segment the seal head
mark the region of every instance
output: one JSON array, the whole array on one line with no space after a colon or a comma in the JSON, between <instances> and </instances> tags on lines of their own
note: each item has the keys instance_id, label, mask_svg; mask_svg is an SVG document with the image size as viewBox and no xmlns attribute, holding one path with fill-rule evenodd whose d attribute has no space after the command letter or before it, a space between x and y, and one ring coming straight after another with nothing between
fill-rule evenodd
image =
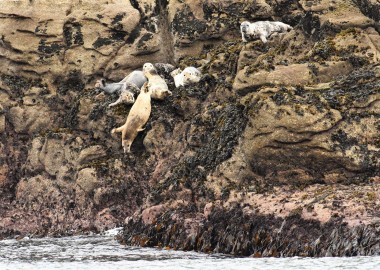
<instances>
[{"instance_id":1,"label":"seal head","mask_svg":"<svg viewBox=\"0 0 380 270\"><path fill-rule=\"evenodd\" d=\"M250 22L246 21L245 21L241 23L240 28L242 36L243 41L246 42L247 42L247 39L246 39L249 35Z\"/></svg>"},{"instance_id":2,"label":"seal head","mask_svg":"<svg viewBox=\"0 0 380 270\"><path fill-rule=\"evenodd\" d=\"M143 70L144 74L149 73L153 75L157 74L157 70L156 69L153 65L152 63L145 63L143 66Z\"/></svg>"},{"instance_id":3,"label":"seal head","mask_svg":"<svg viewBox=\"0 0 380 270\"><path fill-rule=\"evenodd\" d=\"M95 84L95 88L98 88L105 87L106 82L105 81L104 79L99 79L101 80L97 80Z\"/></svg>"}]
</instances>

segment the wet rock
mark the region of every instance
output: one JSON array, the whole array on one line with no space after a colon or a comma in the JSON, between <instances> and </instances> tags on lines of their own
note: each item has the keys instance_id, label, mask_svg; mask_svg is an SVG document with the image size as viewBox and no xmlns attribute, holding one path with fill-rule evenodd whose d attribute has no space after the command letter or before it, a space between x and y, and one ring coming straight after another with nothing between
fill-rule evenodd
<instances>
[{"instance_id":1,"label":"wet rock","mask_svg":"<svg viewBox=\"0 0 380 270\"><path fill-rule=\"evenodd\" d=\"M112 210L108 208L106 208L99 212L96 216L96 218L94 222L94 225L98 231L105 231L116 227L117 225L117 220L113 215Z\"/></svg>"},{"instance_id":2,"label":"wet rock","mask_svg":"<svg viewBox=\"0 0 380 270\"><path fill-rule=\"evenodd\" d=\"M242 256L266 257L271 256L275 257L292 256L342 256L365 255L378 255L378 232L375 226L360 226L354 229L343 225L337 228L331 223L322 225L314 221L305 221L296 215L286 219L276 218L272 216L244 215L240 209L232 209L228 211L219 209L212 212L207 221L194 218L190 218L183 220L179 219L175 220L171 219L169 213L161 215L155 224L146 224L131 221L127 223L123 235L125 244L143 244L174 247L185 250L196 250L204 252L210 252L225 253ZM147 234L141 234L144 230ZM190 239L198 239L193 241Z\"/></svg>"},{"instance_id":3,"label":"wet rock","mask_svg":"<svg viewBox=\"0 0 380 270\"><path fill-rule=\"evenodd\" d=\"M152 224L156 222L156 218L160 215L165 211L165 207L162 205L158 205L145 209L142 213L142 220L144 223L145 224Z\"/></svg>"}]
</instances>

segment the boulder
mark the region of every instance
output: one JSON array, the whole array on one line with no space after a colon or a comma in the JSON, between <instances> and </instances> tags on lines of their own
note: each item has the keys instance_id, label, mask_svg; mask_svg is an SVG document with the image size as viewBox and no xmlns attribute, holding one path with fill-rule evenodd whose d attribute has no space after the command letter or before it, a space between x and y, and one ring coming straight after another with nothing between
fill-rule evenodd
<instances>
[{"instance_id":1,"label":"boulder","mask_svg":"<svg viewBox=\"0 0 380 270\"><path fill-rule=\"evenodd\" d=\"M82 164L88 163L92 161L96 161L98 159L106 157L106 153L102 146L100 145L93 145L82 150L79 154L77 162L78 165L84 165Z\"/></svg>"},{"instance_id":2,"label":"boulder","mask_svg":"<svg viewBox=\"0 0 380 270\"><path fill-rule=\"evenodd\" d=\"M86 195L87 194L91 194L99 185L100 181L97 176L96 170L93 168L86 168L79 171L78 174L76 181L77 185L79 189L84 191Z\"/></svg>"},{"instance_id":3,"label":"boulder","mask_svg":"<svg viewBox=\"0 0 380 270\"><path fill-rule=\"evenodd\" d=\"M29 204L38 202L41 203L45 200L49 199L50 200L59 194L58 190L50 179L39 175L39 176L28 178L30 179L23 179L18 183L16 193L16 198L20 201Z\"/></svg>"},{"instance_id":4,"label":"boulder","mask_svg":"<svg viewBox=\"0 0 380 270\"><path fill-rule=\"evenodd\" d=\"M371 70L351 75L331 86L319 88L286 87L264 88L255 93L250 94L242 101L248 108L249 122L242 136L242 140L234 155L238 161L249 165L238 170L233 169L237 165L231 162L230 167L223 168L223 173L227 175L232 179L242 179L238 175L234 176L230 170L240 174L241 169L250 170L259 177L281 183L288 182L316 182L323 181L327 183L350 182L356 177L366 179L369 167L377 168L378 162L379 149L376 145L377 120L375 111L378 106L379 95L376 89L378 82L378 75ZM360 83L360 78L367 77L368 73L372 74L368 82ZM354 80L357 84L355 88L349 88ZM367 112L364 116L363 109ZM376 174L376 170L371 173Z\"/></svg>"},{"instance_id":5,"label":"boulder","mask_svg":"<svg viewBox=\"0 0 380 270\"><path fill-rule=\"evenodd\" d=\"M3 72L16 74L17 70L12 68L17 63L22 62L24 67L18 74L22 74L28 77L33 74L42 75L48 73L55 76L66 74L75 69L80 69L83 74L90 75L105 67L111 58L116 56L121 47L130 45L139 34L136 30L140 20L140 12L128 2L118 0L111 3L107 1L99 1L95 4L84 2L79 5L74 4L70 1L62 1L58 4L53 1L36 1L31 3L23 2L11 2L3 6L3 12L12 16L7 15L2 18L1 29L3 36L3 43L7 46L1 46L0 52L10 64L7 72L4 65ZM108 73L118 67L116 63L106 68ZM24 57L19 57L21 52ZM14 36L16 30L18 34Z\"/></svg>"},{"instance_id":6,"label":"boulder","mask_svg":"<svg viewBox=\"0 0 380 270\"><path fill-rule=\"evenodd\" d=\"M32 107L14 107L10 108L9 113L9 120L14 127L15 132L19 133L23 133L34 134L46 131L48 129L54 128L54 116L49 109L44 106L37 105Z\"/></svg>"},{"instance_id":7,"label":"boulder","mask_svg":"<svg viewBox=\"0 0 380 270\"><path fill-rule=\"evenodd\" d=\"M157 205L146 209L142 212L142 219L145 224L152 224L156 222L157 217L161 215L165 210L165 206L163 205Z\"/></svg>"}]
</instances>

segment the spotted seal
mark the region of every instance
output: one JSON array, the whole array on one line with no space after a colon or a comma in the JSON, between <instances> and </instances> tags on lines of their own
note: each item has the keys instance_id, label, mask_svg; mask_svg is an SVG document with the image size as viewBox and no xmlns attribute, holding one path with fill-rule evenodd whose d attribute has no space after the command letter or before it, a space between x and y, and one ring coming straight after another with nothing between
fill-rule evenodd
<instances>
[{"instance_id":1,"label":"spotted seal","mask_svg":"<svg viewBox=\"0 0 380 270\"><path fill-rule=\"evenodd\" d=\"M177 87L187 85L192 83L199 82L201 78L201 73L197 68L190 66L191 67L186 67L182 72L179 68L175 70L170 73L174 80L175 86Z\"/></svg>"},{"instance_id":2,"label":"spotted seal","mask_svg":"<svg viewBox=\"0 0 380 270\"><path fill-rule=\"evenodd\" d=\"M247 38L249 39L253 39L260 38L263 43L267 43L267 38L271 36L274 32L282 32L289 31L293 29L293 27L287 24L277 21L259 21L251 23L247 21L245 21L241 23L240 29L242 36L242 40L247 43Z\"/></svg>"}]
</instances>

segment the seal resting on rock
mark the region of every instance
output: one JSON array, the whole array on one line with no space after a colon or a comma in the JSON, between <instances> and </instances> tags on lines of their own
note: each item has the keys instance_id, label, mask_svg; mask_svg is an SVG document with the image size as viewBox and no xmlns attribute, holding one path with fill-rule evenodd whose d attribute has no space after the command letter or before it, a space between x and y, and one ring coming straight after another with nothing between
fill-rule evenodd
<instances>
[{"instance_id":1,"label":"seal resting on rock","mask_svg":"<svg viewBox=\"0 0 380 270\"><path fill-rule=\"evenodd\" d=\"M127 88L130 87L132 88L128 90L130 90L133 91L137 89L139 91L134 93L137 94L139 93L141 88L147 80L147 79L144 74L143 71L138 70L134 70L129 74L121 81L118 83L127 83ZM135 88L132 87L135 86Z\"/></svg>"},{"instance_id":2,"label":"seal resting on rock","mask_svg":"<svg viewBox=\"0 0 380 270\"><path fill-rule=\"evenodd\" d=\"M143 71L144 75L148 72L156 72L157 74L157 70L152 63L145 63L143 66Z\"/></svg>"},{"instance_id":3,"label":"seal resting on rock","mask_svg":"<svg viewBox=\"0 0 380 270\"><path fill-rule=\"evenodd\" d=\"M98 79L95 84L95 88L99 88L100 89L104 92L108 94L118 93L123 90L124 87L125 89L125 84L123 83L106 83L105 79Z\"/></svg>"},{"instance_id":4,"label":"seal resting on rock","mask_svg":"<svg viewBox=\"0 0 380 270\"><path fill-rule=\"evenodd\" d=\"M190 66L192 67L186 67L182 72L179 68L175 70L170 73L174 80L175 86L177 87L186 85L192 83L199 82L202 74L201 73L197 68Z\"/></svg>"},{"instance_id":5,"label":"seal resting on rock","mask_svg":"<svg viewBox=\"0 0 380 270\"><path fill-rule=\"evenodd\" d=\"M157 74L157 71L153 64L149 63L145 63L143 66L143 70L144 74L148 79L148 86L149 90L151 93L151 97L154 99L162 100L166 98L167 96L171 96L172 92L168 90L168 87L164 79Z\"/></svg>"},{"instance_id":6,"label":"seal resting on rock","mask_svg":"<svg viewBox=\"0 0 380 270\"><path fill-rule=\"evenodd\" d=\"M140 89L136 89L136 88L135 86L131 85L127 85L126 88L131 89L135 89L134 91L132 92L126 89L125 89L119 94L119 98L114 102L108 105L110 107L114 106L120 103L133 104L135 101L134 94L136 90L140 91Z\"/></svg>"},{"instance_id":7,"label":"seal resting on rock","mask_svg":"<svg viewBox=\"0 0 380 270\"><path fill-rule=\"evenodd\" d=\"M106 84L105 79L98 80L95 85L95 87L99 88L106 93L110 94L117 93L120 97L113 103L109 104L109 107L111 107L121 103L133 104L135 101L134 94L139 94L141 88L146 81L147 83L147 78L145 77L143 71L135 70L128 74L124 79L117 83Z\"/></svg>"},{"instance_id":8,"label":"seal resting on rock","mask_svg":"<svg viewBox=\"0 0 380 270\"><path fill-rule=\"evenodd\" d=\"M137 88L139 92L139 87L138 89L136 85L130 84L126 82L113 83L107 84L104 79L96 80L95 87L100 89L104 92L108 94L112 94L115 93L119 95L119 96L118 100L113 103L109 104L109 108L123 102L129 104L133 104L135 101L134 94L131 90L137 91L136 90Z\"/></svg>"},{"instance_id":9,"label":"seal resting on rock","mask_svg":"<svg viewBox=\"0 0 380 270\"><path fill-rule=\"evenodd\" d=\"M287 24L277 21L260 21L252 23L248 22L249 21L244 21L243 23L242 21L240 28L242 36L242 40L247 43L247 38L251 39L260 38L263 43L267 43L267 38L271 36L273 33L278 32L282 32L289 31L294 28L293 27Z\"/></svg>"},{"instance_id":10,"label":"seal resting on rock","mask_svg":"<svg viewBox=\"0 0 380 270\"><path fill-rule=\"evenodd\" d=\"M139 132L145 130L144 126L147 122L150 116L151 110L151 92L148 87L148 83L145 83L141 89L141 90L127 117L127 119L124 125L117 128L112 129L111 133L113 134L117 132L122 132L122 146L124 150L124 153L130 152L131 145Z\"/></svg>"},{"instance_id":11,"label":"seal resting on rock","mask_svg":"<svg viewBox=\"0 0 380 270\"><path fill-rule=\"evenodd\" d=\"M196 68L194 67L187 67L183 70L182 75L183 73L183 81L184 85L190 84L191 83L195 83L200 81L202 73Z\"/></svg>"},{"instance_id":12,"label":"seal resting on rock","mask_svg":"<svg viewBox=\"0 0 380 270\"><path fill-rule=\"evenodd\" d=\"M183 86L184 85L183 83L183 79L182 70L180 68L176 68L178 69L173 70L170 74L174 81L175 85L175 87Z\"/></svg>"}]
</instances>

